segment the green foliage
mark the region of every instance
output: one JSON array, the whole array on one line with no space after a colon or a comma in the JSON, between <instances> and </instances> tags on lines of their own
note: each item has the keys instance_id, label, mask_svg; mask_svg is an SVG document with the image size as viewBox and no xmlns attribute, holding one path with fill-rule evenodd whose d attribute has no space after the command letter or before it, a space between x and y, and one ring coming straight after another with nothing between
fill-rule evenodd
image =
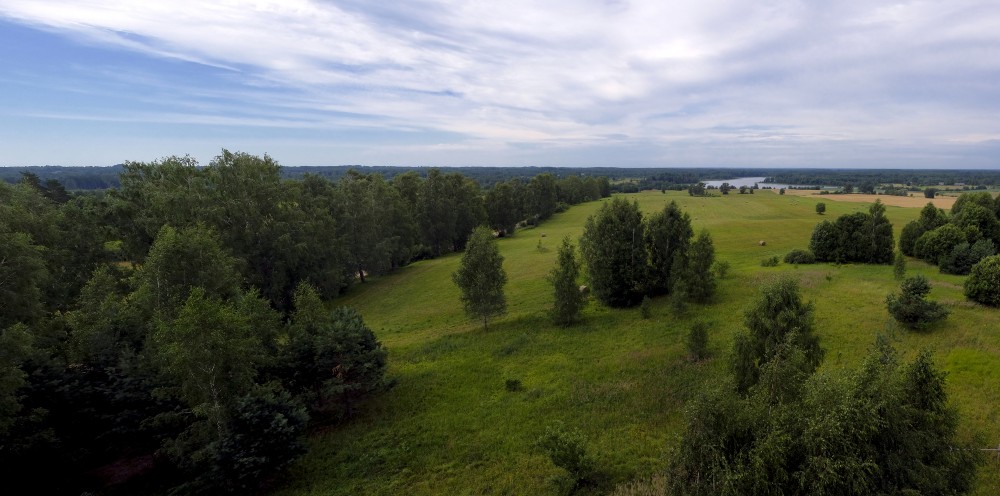
<instances>
[{"instance_id":1,"label":"green foliage","mask_svg":"<svg viewBox=\"0 0 1000 496\"><path fill-rule=\"evenodd\" d=\"M555 178L552 174L544 173L532 177L527 186L529 198L529 203L528 214L534 216L539 220L544 220L549 218L555 212L558 200L558 189Z\"/></svg>"},{"instance_id":2,"label":"green foliage","mask_svg":"<svg viewBox=\"0 0 1000 496\"><path fill-rule=\"evenodd\" d=\"M830 221L825 220L815 226L811 236L810 243L810 249L814 254L817 260L822 261L832 261L836 260L838 255L839 238L837 227Z\"/></svg>"},{"instance_id":3,"label":"green foliage","mask_svg":"<svg viewBox=\"0 0 1000 496\"><path fill-rule=\"evenodd\" d=\"M34 244L30 235L23 232L3 232L4 225L0 224L0 285L0 328L5 328L19 322L32 321L40 317L43 310L43 304L41 287L45 284L47 273L41 247Z\"/></svg>"},{"instance_id":4,"label":"green foliage","mask_svg":"<svg viewBox=\"0 0 1000 496\"><path fill-rule=\"evenodd\" d=\"M714 296L717 284L712 269L715 259L715 248L711 237L707 230L702 230L695 241L690 245L687 262L683 276L686 282L685 287L689 298L693 301L699 303L707 303Z\"/></svg>"},{"instance_id":5,"label":"green foliage","mask_svg":"<svg viewBox=\"0 0 1000 496\"><path fill-rule=\"evenodd\" d=\"M568 429L560 422L555 422L546 427L544 434L538 439L537 444L549 457L554 465L567 471L576 485L591 478L594 474L594 462L587 452L585 436L577 429Z\"/></svg>"},{"instance_id":6,"label":"green foliage","mask_svg":"<svg viewBox=\"0 0 1000 496\"><path fill-rule=\"evenodd\" d=\"M73 331L71 338L72 356L76 361L102 367L111 367L116 365L124 352L142 350L145 344L153 309L137 305L131 295L133 288L132 270L115 265L105 265L95 270L91 278L82 289L76 303L77 309L67 314L67 319Z\"/></svg>"},{"instance_id":7,"label":"green foliage","mask_svg":"<svg viewBox=\"0 0 1000 496\"><path fill-rule=\"evenodd\" d=\"M559 325L569 325L577 322L580 318L582 310L586 302L586 297L580 290L578 283L580 264L576 257L575 248L567 236L562 242L558 251L556 265L548 277L553 286L554 298L554 306L552 310L552 317L554 322Z\"/></svg>"},{"instance_id":8,"label":"green foliage","mask_svg":"<svg viewBox=\"0 0 1000 496\"><path fill-rule=\"evenodd\" d=\"M946 224L942 226L926 232L918 238L914 245L914 252L915 256L933 264L938 264L941 258L948 254L958 245L967 241L966 235L960 228L953 224Z\"/></svg>"},{"instance_id":9,"label":"green foliage","mask_svg":"<svg viewBox=\"0 0 1000 496\"><path fill-rule=\"evenodd\" d=\"M897 251L895 256L893 268L893 272L895 280L902 280L905 275L906 269L906 260L905 256L901 251Z\"/></svg>"},{"instance_id":10,"label":"green foliage","mask_svg":"<svg viewBox=\"0 0 1000 496\"><path fill-rule=\"evenodd\" d=\"M512 234L517 223L525 218L523 197L525 193L524 188L520 181L498 183L486 194L485 203L489 226L503 236Z\"/></svg>"},{"instance_id":11,"label":"green foliage","mask_svg":"<svg viewBox=\"0 0 1000 496\"><path fill-rule=\"evenodd\" d=\"M153 337L164 372L173 377L180 385L180 396L198 416L208 419L218 429L220 436L224 431L224 426L236 400L252 388L262 356L262 337L254 332L253 316L241 311L237 304L224 302L217 297L210 295L200 286L192 290L175 318L160 322ZM255 298L251 293L243 298Z\"/></svg>"},{"instance_id":12,"label":"green foliage","mask_svg":"<svg viewBox=\"0 0 1000 496\"><path fill-rule=\"evenodd\" d=\"M930 290L929 282L922 274L904 279L900 287L900 294L889 294L886 300L888 311L896 321L911 329L924 329L948 316L949 311L939 303L926 300L926 296Z\"/></svg>"},{"instance_id":13,"label":"green foliage","mask_svg":"<svg viewBox=\"0 0 1000 496\"><path fill-rule=\"evenodd\" d=\"M1000 306L1000 255L994 255L983 259L973 266L964 284L964 293L967 298L988 306Z\"/></svg>"},{"instance_id":14,"label":"green foliage","mask_svg":"<svg viewBox=\"0 0 1000 496\"><path fill-rule=\"evenodd\" d=\"M467 314L471 317L481 319L485 330L490 318L505 314L507 308L504 287L507 281L506 273L502 266L503 260L491 231L483 226L474 230L469 240L459 268L453 275L453 281L460 289L462 293L460 298Z\"/></svg>"},{"instance_id":15,"label":"green foliage","mask_svg":"<svg viewBox=\"0 0 1000 496\"><path fill-rule=\"evenodd\" d=\"M345 272L356 274L360 282L365 282L367 275L384 274L397 263L405 263L409 261L407 250L401 243L408 236L410 227L408 219L403 218L405 210L399 192L378 174L364 175L351 171L337 183L334 196L338 222L338 238L343 240Z\"/></svg>"},{"instance_id":16,"label":"green foliage","mask_svg":"<svg viewBox=\"0 0 1000 496\"><path fill-rule=\"evenodd\" d=\"M840 216L833 224L827 221L822 222L815 227L810 242L810 248L818 261L857 262L879 264L887 264L892 262L894 244L892 226L885 215L885 207L877 199L867 213L859 212Z\"/></svg>"},{"instance_id":17,"label":"green foliage","mask_svg":"<svg viewBox=\"0 0 1000 496\"><path fill-rule=\"evenodd\" d=\"M967 241L957 244L948 254L943 255L940 259L940 268L941 272L953 274L964 275L970 272L972 267L982 259L996 254L996 249L993 240L989 239L981 239L970 245Z\"/></svg>"},{"instance_id":18,"label":"green foliage","mask_svg":"<svg viewBox=\"0 0 1000 496\"><path fill-rule=\"evenodd\" d=\"M232 416L228 420L224 436L211 446L213 458L210 471L201 477L210 479L208 486L242 494L257 492L261 483L266 477L287 467L296 459L306 452L303 438L309 417L305 409L286 392L272 385L256 388L235 403Z\"/></svg>"},{"instance_id":19,"label":"green foliage","mask_svg":"<svg viewBox=\"0 0 1000 496\"><path fill-rule=\"evenodd\" d=\"M947 403L942 373L936 370L927 353L922 353L909 367L899 367L895 351L883 342L876 345L858 369L839 375L811 375L800 366L807 361L801 348L787 343L764 367L760 383L743 399L723 387L702 395L687 409L687 424L677 456L672 461L669 473L672 494L964 494L971 489L976 467L982 458L978 451L956 440L956 414Z\"/></svg>"},{"instance_id":20,"label":"green foliage","mask_svg":"<svg viewBox=\"0 0 1000 496\"><path fill-rule=\"evenodd\" d=\"M32 337L29 328L23 322L0 330L0 441L6 436L8 430L14 423L17 415L21 409L18 390L26 384L27 375L21 366L30 358Z\"/></svg>"},{"instance_id":21,"label":"green foliage","mask_svg":"<svg viewBox=\"0 0 1000 496\"><path fill-rule=\"evenodd\" d=\"M781 278L762 286L757 297L746 312L744 318L745 331L737 334L734 343L734 356L732 367L735 377L737 390L744 394L758 381L761 367L775 355L778 348L790 334L795 336L794 345L802 350L805 356L805 365L809 372L819 365L823 355L818 339L812 332L813 320L813 304L802 302L797 282L788 278Z\"/></svg>"},{"instance_id":22,"label":"green foliage","mask_svg":"<svg viewBox=\"0 0 1000 496\"><path fill-rule=\"evenodd\" d=\"M702 321L697 321L692 326L685 340L685 345L690 357L694 361L699 361L708 357L708 324Z\"/></svg>"},{"instance_id":23,"label":"green foliage","mask_svg":"<svg viewBox=\"0 0 1000 496\"><path fill-rule=\"evenodd\" d=\"M648 296L644 296L640 305L640 314L643 319L648 319L652 317L652 304L651 300Z\"/></svg>"},{"instance_id":24,"label":"green foliage","mask_svg":"<svg viewBox=\"0 0 1000 496\"><path fill-rule=\"evenodd\" d=\"M610 202L603 204L597 214L587 219L581 241L581 251L587 267L590 286L596 298L604 304L616 307L626 307L638 304L641 300L645 283L647 254L643 242L643 226L642 215L637 204L629 202L620 197L616 197Z\"/></svg>"},{"instance_id":25,"label":"green foliage","mask_svg":"<svg viewBox=\"0 0 1000 496\"><path fill-rule=\"evenodd\" d=\"M723 260L718 260L713 264L712 269L718 279L725 279L730 271L731 265L729 261Z\"/></svg>"},{"instance_id":26,"label":"green foliage","mask_svg":"<svg viewBox=\"0 0 1000 496\"><path fill-rule=\"evenodd\" d=\"M785 264L813 264L816 260L815 256L809 250L794 249L786 254L783 260Z\"/></svg>"},{"instance_id":27,"label":"green foliage","mask_svg":"<svg viewBox=\"0 0 1000 496\"><path fill-rule=\"evenodd\" d=\"M816 213L822 215L825 213L826 209L826 204L822 202L820 202L816 204L815 209Z\"/></svg>"},{"instance_id":28,"label":"green foliage","mask_svg":"<svg viewBox=\"0 0 1000 496\"><path fill-rule=\"evenodd\" d=\"M185 302L193 288L201 288L204 294L216 298L225 299L233 297L239 290L239 276L236 259L223 249L218 235L208 228L198 225L179 231L168 225L161 228L137 277L140 282L137 291L138 304L168 318Z\"/></svg>"},{"instance_id":29,"label":"green foliage","mask_svg":"<svg viewBox=\"0 0 1000 496\"><path fill-rule=\"evenodd\" d=\"M653 294L663 294L672 290L678 276L673 271L674 264L680 259L682 265L686 257L694 234L689 215L681 210L675 201L671 201L664 209L650 216L646 224L645 233L643 237L649 262L649 271L647 283L648 291Z\"/></svg>"},{"instance_id":30,"label":"green foliage","mask_svg":"<svg viewBox=\"0 0 1000 496\"><path fill-rule=\"evenodd\" d=\"M765 267L775 267L779 265L780 259L776 256L772 256L762 260L760 263L760 266Z\"/></svg>"},{"instance_id":31,"label":"green foliage","mask_svg":"<svg viewBox=\"0 0 1000 496\"><path fill-rule=\"evenodd\" d=\"M282 349L278 372L290 391L315 411L327 412L336 407L343 416L351 416L354 401L384 387L387 353L372 331L365 324L360 314L352 309L343 307L327 313L314 288L303 284L295 291L295 311L292 316L287 342Z\"/></svg>"}]
</instances>

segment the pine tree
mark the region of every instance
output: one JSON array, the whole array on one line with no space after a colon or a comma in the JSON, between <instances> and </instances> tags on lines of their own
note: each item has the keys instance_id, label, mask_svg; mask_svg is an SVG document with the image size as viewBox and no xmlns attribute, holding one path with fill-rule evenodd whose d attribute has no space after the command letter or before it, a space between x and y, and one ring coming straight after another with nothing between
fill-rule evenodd
<instances>
[{"instance_id":1,"label":"pine tree","mask_svg":"<svg viewBox=\"0 0 1000 496\"><path fill-rule=\"evenodd\" d=\"M580 264L576 257L575 248L567 236L562 242L557 255L557 264L550 274L550 280L553 285L555 302L552 312L553 321L560 325L569 325L579 320L582 309L585 303L585 299L577 283L580 268Z\"/></svg>"},{"instance_id":2,"label":"pine tree","mask_svg":"<svg viewBox=\"0 0 1000 496\"><path fill-rule=\"evenodd\" d=\"M487 328L489 318L506 314L506 301L503 287L508 279L502 266L503 258L500 254L491 230L485 227L478 227L473 232L469 240L459 268L453 275L454 282L461 290L461 300L468 316L482 320L485 329Z\"/></svg>"},{"instance_id":3,"label":"pine tree","mask_svg":"<svg viewBox=\"0 0 1000 496\"><path fill-rule=\"evenodd\" d=\"M902 280L905 275L906 267L906 262L905 257L902 251L897 251L894 262L894 276L896 280Z\"/></svg>"}]
</instances>

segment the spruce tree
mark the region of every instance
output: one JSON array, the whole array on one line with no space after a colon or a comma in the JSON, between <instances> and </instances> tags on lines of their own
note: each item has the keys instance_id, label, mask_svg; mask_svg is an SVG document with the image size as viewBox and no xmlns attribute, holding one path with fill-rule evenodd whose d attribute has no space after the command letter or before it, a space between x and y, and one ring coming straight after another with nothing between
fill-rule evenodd
<instances>
[{"instance_id":1,"label":"spruce tree","mask_svg":"<svg viewBox=\"0 0 1000 496\"><path fill-rule=\"evenodd\" d=\"M502 266L503 258L500 254L491 230L485 227L478 227L473 232L469 240L459 268L453 275L454 282L461 290L460 298L467 314L471 317L482 320L484 328L487 329L489 318L506 314L506 301L503 287L508 279Z\"/></svg>"}]
</instances>

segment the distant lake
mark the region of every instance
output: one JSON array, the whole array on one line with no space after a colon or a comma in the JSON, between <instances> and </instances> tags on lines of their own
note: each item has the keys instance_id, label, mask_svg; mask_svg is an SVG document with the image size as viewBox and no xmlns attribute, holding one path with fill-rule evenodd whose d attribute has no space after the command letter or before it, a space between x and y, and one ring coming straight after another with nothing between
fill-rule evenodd
<instances>
[{"instance_id":1,"label":"distant lake","mask_svg":"<svg viewBox=\"0 0 1000 496\"><path fill-rule=\"evenodd\" d=\"M764 183L765 177L741 177L743 178L738 178L722 180L717 180L701 181L707 186L711 186L716 188L720 187L723 183L727 183L731 186L738 188L742 186L752 187L755 183L761 188L771 188L775 189L788 188L803 188L808 186L780 184L781 183Z\"/></svg>"}]
</instances>

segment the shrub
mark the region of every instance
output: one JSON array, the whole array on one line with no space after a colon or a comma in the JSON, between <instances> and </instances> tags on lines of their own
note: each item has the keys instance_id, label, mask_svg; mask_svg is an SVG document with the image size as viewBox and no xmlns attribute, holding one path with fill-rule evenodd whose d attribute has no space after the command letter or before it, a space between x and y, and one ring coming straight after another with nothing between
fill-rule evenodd
<instances>
[{"instance_id":1,"label":"shrub","mask_svg":"<svg viewBox=\"0 0 1000 496\"><path fill-rule=\"evenodd\" d=\"M694 324L688 334L685 343L688 351L693 361L700 361L708 356L708 324L699 321Z\"/></svg>"},{"instance_id":2,"label":"shrub","mask_svg":"<svg viewBox=\"0 0 1000 496\"><path fill-rule=\"evenodd\" d=\"M784 262L790 264L812 264L817 260L811 251L800 249L794 249L784 256Z\"/></svg>"},{"instance_id":3,"label":"shrub","mask_svg":"<svg viewBox=\"0 0 1000 496\"><path fill-rule=\"evenodd\" d=\"M641 315L643 319L648 319L652 317L651 301L648 296L644 296L641 303L640 308Z\"/></svg>"},{"instance_id":4,"label":"shrub","mask_svg":"<svg viewBox=\"0 0 1000 496\"><path fill-rule=\"evenodd\" d=\"M778 256L772 256L772 257L764 259L760 262L762 267L773 267L778 266L780 262Z\"/></svg>"},{"instance_id":5,"label":"shrub","mask_svg":"<svg viewBox=\"0 0 1000 496\"><path fill-rule=\"evenodd\" d=\"M994 255L983 259L971 268L970 274L964 285L964 293L967 298L985 305L994 306L1000 306L1000 255Z\"/></svg>"},{"instance_id":6,"label":"shrub","mask_svg":"<svg viewBox=\"0 0 1000 496\"><path fill-rule=\"evenodd\" d=\"M940 269L942 272L961 275L968 274L973 266L982 259L996 254L995 246L992 240L988 239L980 239L971 245L966 242L961 243L955 246L949 253L942 255L940 262Z\"/></svg>"},{"instance_id":7,"label":"shrub","mask_svg":"<svg viewBox=\"0 0 1000 496\"><path fill-rule=\"evenodd\" d=\"M506 379L505 384L506 390L510 392L517 392L523 390L523 386L522 382L518 379Z\"/></svg>"},{"instance_id":8,"label":"shrub","mask_svg":"<svg viewBox=\"0 0 1000 496\"><path fill-rule=\"evenodd\" d=\"M587 480L593 475L594 469L592 460L586 451L586 438L578 429L567 430L560 421L547 426L545 432L536 443L550 458L553 464L567 471L575 484Z\"/></svg>"},{"instance_id":9,"label":"shrub","mask_svg":"<svg viewBox=\"0 0 1000 496\"><path fill-rule=\"evenodd\" d=\"M718 279L724 279L728 273L732 265L727 261L721 260L715 262L712 267L713 272L715 273Z\"/></svg>"},{"instance_id":10,"label":"shrub","mask_svg":"<svg viewBox=\"0 0 1000 496\"><path fill-rule=\"evenodd\" d=\"M888 295L886 301L888 310L895 320L907 327L913 329L923 329L948 316L949 311L937 302L929 301L924 299L931 289L927 279L922 274L907 278L900 285L901 292L899 295L893 294Z\"/></svg>"},{"instance_id":11,"label":"shrub","mask_svg":"<svg viewBox=\"0 0 1000 496\"><path fill-rule=\"evenodd\" d=\"M902 280L905 275L906 269L906 260L904 255L901 251L897 251L894 261L893 273L896 280Z\"/></svg>"}]
</instances>

